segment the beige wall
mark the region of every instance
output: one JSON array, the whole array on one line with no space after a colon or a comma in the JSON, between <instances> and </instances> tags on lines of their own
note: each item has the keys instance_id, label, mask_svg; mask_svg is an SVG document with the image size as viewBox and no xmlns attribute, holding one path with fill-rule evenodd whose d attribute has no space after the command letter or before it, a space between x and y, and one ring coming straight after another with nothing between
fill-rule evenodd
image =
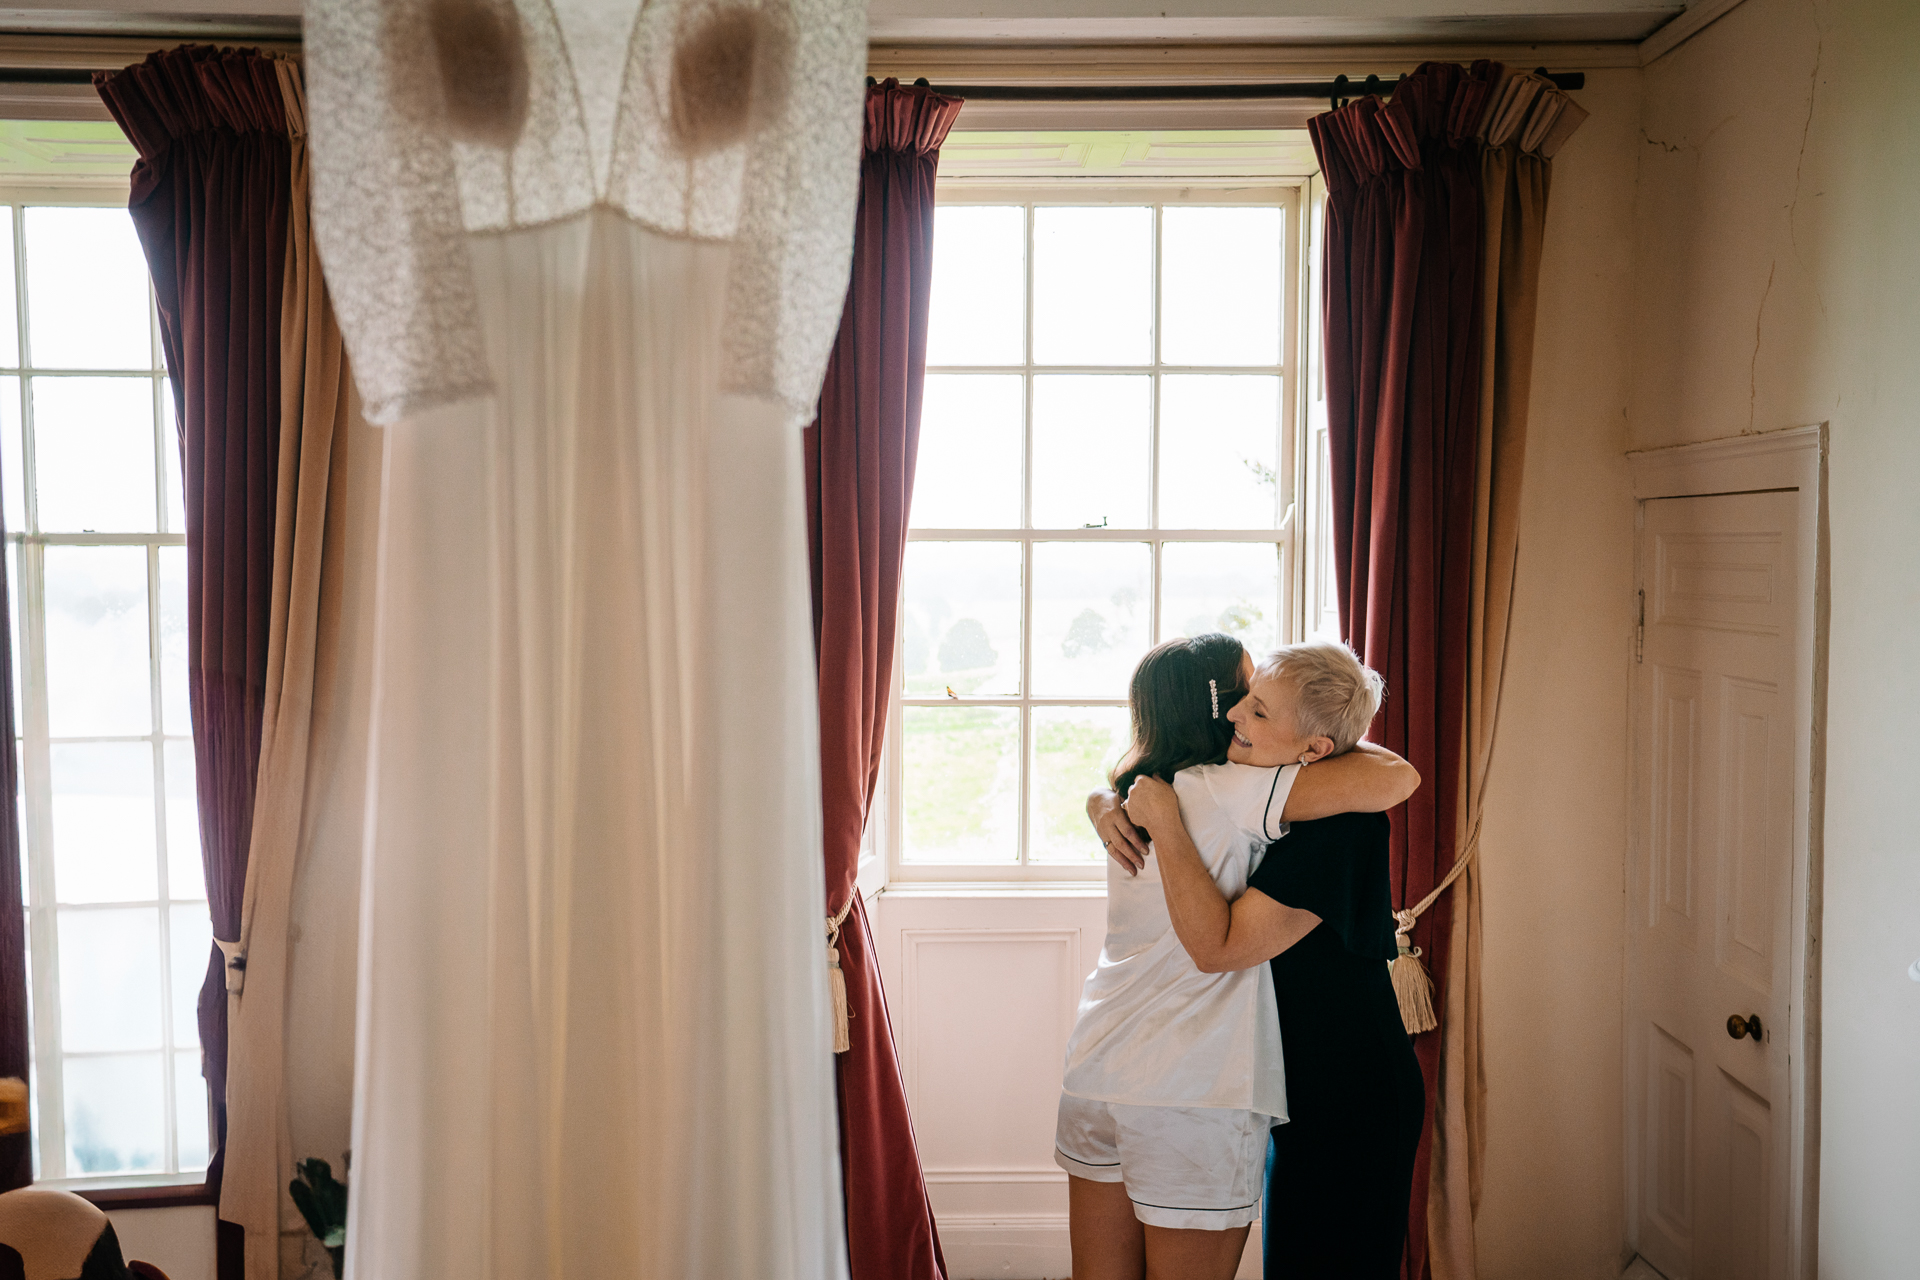
<instances>
[{"instance_id":1,"label":"beige wall","mask_svg":"<svg viewBox=\"0 0 1920 1280\"><path fill-rule=\"evenodd\" d=\"M1920 259L1920 133L1905 102L1920 64L1920 6L1909 0L1750 0L1646 72L1646 139L1641 149L1633 394L1629 430L1635 448L1827 421L1830 425L1831 629L1825 869L1820 1265L1822 1280L1871 1280L1912 1274L1920 1248L1920 989L1904 973L1920 951L1920 869L1912 821L1920 683L1912 642L1920 623Z\"/></svg>"},{"instance_id":2,"label":"beige wall","mask_svg":"<svg viewBox=\"0 0 1920 1280\"><path fill-rule=\"evenodd\" d=\"M1544 254L1512 640L1486 811L1482 859L1488 1154L1477 1240L1483 1280L1529 1280L1619 1276L1624 1226L1622 1131L1623 938L1627 712L1633 512L1625 461L1634 169L1638 144L1639 71L1593 71L1578 99L1593 115L1556 158Z\"/></svg>"}]
</instances>

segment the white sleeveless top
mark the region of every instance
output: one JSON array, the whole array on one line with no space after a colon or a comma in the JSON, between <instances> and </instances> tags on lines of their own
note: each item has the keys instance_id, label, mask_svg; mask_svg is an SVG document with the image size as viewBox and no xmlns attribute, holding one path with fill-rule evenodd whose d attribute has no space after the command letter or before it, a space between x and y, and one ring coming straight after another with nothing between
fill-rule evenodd
<instances>
[{"instance_id":1,"label":"white sleeveless top","mask_svg":"<svg viewBox=\"0 0 1920 1280\"><path fill-rule=\"evenodd\" d=\"M1123 1104L1246 1109L1284 1120L1288 1111L1277 1009L1269 964L1224 974L1202 973L1180 943L1167 910L1157 852L1136 877L1111 860L1108 869L1108 927L1098 966L1087 978L1067 1050L1063 1089L1070 1095ZM1300 767L1262 768L1228 763L1182 770L1173 779L1182 819L1215 884L1230 901L1241 896L1267 844L1286 830L1279 818Z\"/></svg>"}]
</instances>

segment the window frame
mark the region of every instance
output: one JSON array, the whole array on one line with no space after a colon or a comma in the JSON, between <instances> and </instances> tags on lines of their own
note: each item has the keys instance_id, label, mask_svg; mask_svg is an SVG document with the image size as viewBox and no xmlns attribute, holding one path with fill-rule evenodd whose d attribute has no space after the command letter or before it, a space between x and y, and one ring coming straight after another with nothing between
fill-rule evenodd
<instances>
[{"instance_id":1,"label":"window frame","mask_svg":"<svg viewBox=\"0 0 1920 1280\"><path fill-rule=\"evenodd\" d=\"M1307 177L1208 181L1155 179L1124 181L1068 178L1007 184L968 182L941 186L938 205L1025 205L1024 359L1017 365L928 366L927 374L1016 374L1023 379L1021 527L998 529L908 529L907 541L1012 542L1021 546L1021 696L967 698L964 705L1019 708L1018 862L989 864L917 863L904 859L901 745L905 707L947 705L947 701L904 694L905 600L901 599L881 772L869 820L869 839L882 847L886 886L1040 889L1105 881L1105 863L1030 863L1032 708L1126 706L1126 698L1035 696L1031 683L1034 544L1046 542L1120 542L1149 544L1151 597L1148 613L1149 645L1160 642L1163 549L1170 542L1239 542L1277 545L1281 554L1279 627L1283 643L1304 634L1307 576L1301 553L1306 467L1306 315L1305 310ZM1283 221L1281 361L1263 366L1194 366L1162 363L1161 268L1164 207L1175 206L1219 207L1238 204L1280 207ZM1033 212L1035 208L1096 204L1154 206L1151 272L1152 350L1147 364L1116 366L1035 364L1033 357ZM1283 513L1275 529L1159 529L1161 377L1185 372L1273 375L1281 379L1278 461ZM1150 378L1148 529L1043 529L1032 526L1032 382L1036 374L1144 374Z\"/></svg>"},{"instance_id":2,"label":"window frame","mask_svg":"<svg viewBox=\"0 0 1920 1280\"><path fill-rule=\"evenodd\" d=\"M88 1193L96 1201L199 1203L206 1169L179 1170L179 1103L175 1062L182 1049L174 1022L172 907L205 902L205 898L174 899L169 881L165 748L168 741L192 743L191 733L168 732L163 705L160 549L185 546L185 530L171 529L166 452L173 421L152 279L146 281L149 345L147 369L36 367L28 314L32 283L26 248L25 210L48 207L125 209L125 192L110 186L76 184L69 187L0 187L0 205L11 209L15 280L13 301L19 364L0 368L0 377L16 378L20 432L24 529L7 529L5 540L17 619L18 721L22 855L30 970L32 1105L36 1183ZM155 909L162 1072L162 1169L93 1174L67 1169L64 1071L45 1071L49 1061L147 1054L156 1050L66 1052L62 1039L59 960L60 912L110 910L131 906ZM53 739L49 719L44 554L48 547L136 546L145 548L150 733L142 735L98 735ZM146 533L45 533L38 530L38 487L26 482L36 472L32 379L69 377L144 379L149 382L153 424L155 531ZM148 744L153 753L156 881L153 899L61 905L54 881L52 746L91 742ZM214 1147L210 1099L208 1154Z\"/></svg>"}]
</instances>

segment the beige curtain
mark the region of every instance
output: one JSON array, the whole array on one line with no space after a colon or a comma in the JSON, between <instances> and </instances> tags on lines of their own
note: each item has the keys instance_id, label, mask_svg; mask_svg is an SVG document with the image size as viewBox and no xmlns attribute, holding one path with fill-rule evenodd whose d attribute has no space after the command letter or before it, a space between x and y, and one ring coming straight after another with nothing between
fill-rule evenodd
<instances>
[{"instance_id":1,"label":"beige curtain","mask_svg":"<svg viewBox=\"0 0 1920 1280\"><path fill-rule=\"evenodd\" d=\"M1544 77L1509 71L1496 89L1482 125L1482 380L1473 533L1460 831L1457 845L1464 860L1476 854L1497 724L1517 560L1520 493L1526 441L1537 293L1552 157L1588 114ZM1481 1004L1481 925L1477 867L1469 864L1455 883L1439 1087L1428 1211L1431 1267L1435 1280L1470 1280L1475 1276L1474 1219L1480 1200L1485 1137Z\"/></svg>"},{"instance_id":2,"label":"beige curtain","mask_svg":"<svg viewBox=\"0 0 1920 1280\"><path fill-rule=\"evenodd\" d=\"M295 868L309 814L309 760L320 758L337 659L341 589L350 377L311 233L305 96L298 63L281 59L278 69L292 146L288 242L281 320L281 416L272 596L261 748L239 943L247 961L243 989L229 993L228 1140L219 1216L244 1227L246 1280L278 1280L283 1231L298 1259L305 1229L286 1191L293 1165L285 1085L285 1022L289 951L289 916Z\"/></svg>"}]
</instances>

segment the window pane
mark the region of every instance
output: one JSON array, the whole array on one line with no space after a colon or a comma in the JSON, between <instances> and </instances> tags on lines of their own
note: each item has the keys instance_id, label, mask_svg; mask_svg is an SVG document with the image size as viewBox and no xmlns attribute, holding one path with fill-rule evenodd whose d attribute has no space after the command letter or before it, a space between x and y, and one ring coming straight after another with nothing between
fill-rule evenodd
<instances>
[{"instance_id":1,"label":"window pane","mask_svg":"<svg viewBox=\"0 0 1920 1280\"><path fill-rule=\"evenodd\" d=\"M1167 375L1162 381L1159 526L1163 528L1275 528L1279 517L1278 452L1280 379L1268 375Z\"/></svg>"},{"instance_id":2,"label":"window pane","mask_svg":"<svg viewBox=\"0 0 1920 1280\"><path fill-rule=\"evenodd\" d=\"M200 991L209 974L213 950L211 925L207 903L177 904L169 908L169 937L173 1043L175 1047L198 1046L197 1004Z\"/></svg>"},{"instance_id":3,"label":"window pane","mask_svg":"<svg viewBox=\"0 0 1920 1280\"><path fill-rule=\"evenodd\" d=\"M29 1109L29 1131L36 1136L43 1131L44 1114L36 1052L30 1035L27 1076ZM27 957L26 990L28 994L27 1024L30 1028L34 1025L32 1007L33 981L30 946ZM40 1144L36 1137L28 1141L33 1152L31 1173L35 1181L44 1176L41 1165Z\"/></svg>"},{"instance_id":4,"label":"window pane","mask_svg":"<svg viewBox=\"0 0 1920 1280\"><path fill-rule=\"evenodd\" d=\"M1280 547L1272 543L1166 543L1162 552L1162 639L1220 631L1236 637L1257 659L1280 644Z\"/></svg>"},{"instance_id":5,"label":"window pane","mask_svg":"<svg viewBox=\"0 0 1920 1280\"><path fill-rule=\"evenodd\" d=\"M35 378L30 380L34 405L35 477L40 532L151 532L155 530L154 458L151 379L142 378Z\"/></svg>"},{"instance_id":6,"label":"window pane","mask_svg":"<svg viewBox=\"0 0 1920 1280\"><path fill-rule=\"evenodd\" d=\"M1143 375L1044 375L1033 379L1033 526L1037 528L1145 528L1149 521L1148 488L1151 380Z\"/></svg>"},{"instance_id":7,"label":"window pane","mask_svg":"<svg viewBox=\"0 0 1920 1280\"><path fill-rule=\"evenodd\" d=\"M201 1054L196 1050L176 1053L174 1066L177 1121L177 1150L180 1173L203 1170L209 1162L209 1124L207 1087L201 1072Z\"/></svg>"},{"instance_id":8,"label":"window pane","mask_svg":"<svg viewBox=\"0 0 1920 1280\"><path fill-rule=\"evenodd\" d=\"M1170 207L1163 210L1161 296L1163 324L1162 360L1172 365L1273 365L1280 364L1282 211L1273 207L1200 208Z\"/></svg>"},{"instance_id":9,"label":"window pane","mask_svg":"<svg viewBox=\"0 0 1920 1280\"><path fill-rule=\"evenodd\" d=\"M908 707L903 709L903 857L907 862L1017 863L1019 712L1012 708L968 707Z\"/></svg>"},{"instance_id":10,"label":"window pane","mask_svg":"<svg viewBox=\"0 0 1920 1280\"><path fill-rule=\"evenodd\" d=\"M30 350L35 367L63 369L152 369L147 266L131 221L124 208L27 208L24 225L28 273L28 318Z\"/></svg>"},{"instance_id":11,"label":"window pane","mask_svg":"<svg viewBox=\"0 0 1920 1280\"><path fill-rule=\"evenodd\" d=\"M194 747L189 739L170 739L165 742L163 752L169 897L176 901L203 899L205 895L202 854L197 817L197 800Z\"/></svg>"},{"instance_id":12,"label":"window pane","mask_svg":"<svg viewBox=\"0 0 1920 1280\"><path fill-rule=\"evenodd\" d=\"M164 1098L161 1055L157 1053L65 1060L64 1077L68 1171L69 1175L164 1171Z\"/></svg>"},{"instance_id":13,"label":"window pane","mask_svg":"<svg viewBox=\"0 0 1920 1280\"><path fill-rule=\"evenodd\" d=\"M1021 364L1024 345L1024 256L1025 208L943 206L936 208L927 360L930 365Z\"/></svg>"},{"instance_id":14,"label":"window pane","mask_svg":"<svg viewBox=\"0 0 1920 1280\"><path fill-rule=\"evenodd\" d=\"M57 737L147 734L152 730L145 548L136 547L47 547L44 552L46 657L51 734Z\"/></svg>"},{"instance_id":15,"label":"window pane","mask_svg":"<svg viewBox=\"0 0 1920 1280\"><path fill-rule=\"evenodd\" d=\"M16 376L0 377L0 468L5 472L0 477L4 519L6 531L10 533L28 532L25 503L25 470L20 400L21 380Z\"/></svg>"},{"instance_id":16,"label":"window pane","mask_svg":"<svg viewBox=\"0 0 1920 1280\"><path fill-rule=\"evenodd\" d=\"M1131 670L1149 646L1150 552L1147 544L1038 542L1033 547L1034 598L1033 681L1037 696L1125 697Z\"/></svg>"},{"instance_id":17,"label":"window pane","mask_svg":"<svg viewBox=\"0 0 1920 1280\"><path fill-rule=\"evenodd\" d=\"M11 670L14 716L14 729L17 736L25 731L25 706L22 694L22 682L25 663L25 650L22 643L21 620L22 600L20 595L18 565L21 552L17 544L0 545L0 557L4 557L4 569L8 600L8 621L11 646ZM20 845L23 858L28 847L24 841Z\"/></svg>"},{"instance_id":18,"label":"window pane","mask_svg":"<svg viewBox=\"0 0 1920 1280\"><path fill-rule=\"evenodd\" d=\"M30 848L26 833L26 821L24 740L16 737L14 747L16 770L16 788L15 805L17 846L19 850L20 900L24 907L31 904L30 878L31 870L29 860ZM29 939L28 950L31 951L31 918L24 936ZM29 975L29 992L31 984Z\"/></svg>"},{"instance_id":19,"label":"window pane","mask_svg":"<svg viewBox=\"0 0 1920 1280\"><path fill-rule=\"evenodd\" d=\"M1033 711L1033 737L1030 805L1029 862L1097 862L1105 856L1100 841L1087 821L1085 807L1087 792L1102 783L1130 742L1129 712L1126 707L1036 707Z\"/></svg>"},{"instance_id":20,"label":"window pane","mask_svg":"<svg viewBox=\"0 0 1920 1280\"><path fill-rule=\"evenodd\" d=\"M165 471L166 503L166 531L178 534L185 533L181 441L170 379L163 379L161 385L160 412L162 426L160 449Z\"/></svg>"},{"instance_id":21,"label":"window pane","mask_svg":"<svg viewBox=\"0 0 1920 1280\"><path fill-rule=\"evenodd\" d=\"M162 690L162 711L164 731L173 734L191 733L190 706L188 686L188 624L187 558L185 546L158 547L160 671Z\"/></svg>"},{"instance_id":22,"label":"window pane","mask_svg":"<svg viewBox=\"0 0 1920 1280\"><path fill-rule=\"evenodd\" d=\"M161 1044L158 924L157 908L61 909L58 928L62 1046L69 1053L157 1049Z\"/></svg>"},{"instance_id":23,"label":"window pane","mask_svg":"<svg viewBox=\"0 0 1920 1280\"><path fill-rule=\"evenodd\" d=\"M937 529L1018 527L1021 523L1022 421L1023 379L1018 375L928 375L927 379L912 499L911 524L915 527Z\"/></svg>"},{"instance_id":24,"label":"window pane","mask_svg":"<svg viewBox=\"0 0 1920 1280\"><path fill-rule=\"evenodd\" d=\"M1034 359L1036 363L1110 365L1145 364L1151 361L1151 267L1153 214L1150 208L1105 206L1086 208L1042 208L1034 210Z\"/></svg>"},{"instance_id":25,"label":"window pane","mask_svg":"<svg viewBox=\"0 0 1920 1280\"><path fill-rule=\"evenodd\" d=\"M153 787L153 749L148 743L113 743L55 744L50 748L53 838L57 900L63 903L152 901L158 896Z\"/></svg>"},{"instance_id":26,"label":"window pane","mask_svg":"<svg viewBox=\"0 0 1920 1280\"><path fill-rule=\"evenodd\" d=\"M13 231L13 208L0 206L0 365L16 368L19 364Z\"/></svg>"},{"instance_id":27,"label":"window pane","mask_svg":"<svg viewBox=\"0 0 1920 1280\"><path fill-rule=\"evenodd\" d=\"M909 696L940 696L949 689L961 697L1003 697L1020 695L1021 547L1013 542L958 543L916 542L908 544L905 573L904 688Z\"/></svg>"}]
</instances>

